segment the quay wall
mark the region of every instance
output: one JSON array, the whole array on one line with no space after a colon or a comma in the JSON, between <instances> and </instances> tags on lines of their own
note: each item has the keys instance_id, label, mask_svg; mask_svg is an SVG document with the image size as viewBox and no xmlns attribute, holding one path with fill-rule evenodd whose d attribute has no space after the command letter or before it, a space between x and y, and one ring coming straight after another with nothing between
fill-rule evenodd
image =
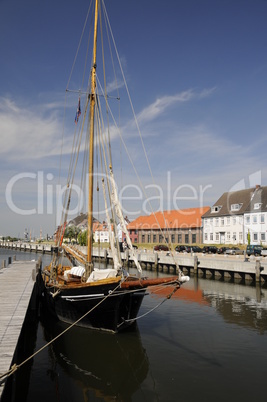
<instances>
[{"instance_id":1,"label":"quay wall","mask_svg":"<svg viewBox=\"0 0 267 402\"><path fill-rule=\"evenodd\" d=\"M201 277L210 277L228 279L228 278L241 279L263 283L267 281L267 257L253 257L247 258L243 255L230 256L230 255L212 255L200 253L195 254L181 253L176 253L172 255L168 252L155 252L141 249L137 249L136 252L138 260L144 269L173 274L178 274L179 269L188 274ZM21 251L27 251L45 254L53 253L53 246L44 244L19 243L5 242L0 242L0 247ZM93 252L93 259L106 263L112 263L112 257L110 249L94 247ZM133 266L134 262L133 255L128 250L122 253L122 260L125 266ZM86 247L76 246L86 254Z\"/></svg>"}]
</instances>

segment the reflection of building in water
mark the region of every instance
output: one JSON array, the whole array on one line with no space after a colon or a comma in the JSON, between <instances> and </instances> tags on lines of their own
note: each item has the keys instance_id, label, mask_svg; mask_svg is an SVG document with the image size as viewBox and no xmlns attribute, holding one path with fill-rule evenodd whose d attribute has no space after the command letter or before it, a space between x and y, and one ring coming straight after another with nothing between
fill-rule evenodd
<instances>
[{"instance_id":1,"label":"reflection of building in water","mask_svg":"<svg viewBox=\"0 0 267 402\"><path fill-rule=\"evenodd\" d=\"M227 323L231 323L256 330L263 335L267 330L267 289L256 286L244 286L231 283L216 283L216 281L207 282L203 287L203 293L205 300L221 314Z\"/></svg>"}]
</instances>

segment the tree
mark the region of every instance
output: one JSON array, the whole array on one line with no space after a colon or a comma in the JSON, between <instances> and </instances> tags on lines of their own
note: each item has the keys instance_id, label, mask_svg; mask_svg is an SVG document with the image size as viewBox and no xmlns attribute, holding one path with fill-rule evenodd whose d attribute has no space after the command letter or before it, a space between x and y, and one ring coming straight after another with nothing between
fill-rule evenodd
<instances>
[{"instance_id":1,"label":"tree","mask_svg":"<svg viewBox=\"0 0 267 402\"><path fill-rule=\"evenodd\" d=\"M78 243L82 246L86 246L87 244L87 230L84 231L79 233L78 236Z\"/></svg>"},{"instance_id":2,"label":"tree","mask_svg":"<svg viewBox=\"0 0 267 402\"><path fill-rule=\"evenodd\" d=\"M66 227L64 235L64 239L65 238L69 239L70 242L72 238L74 238L75 235L74 226L69 226L67 227Z\"/></svg>"},{"instance_id":3,"label":"tree","mask_svg":"<svg viewBox=\"0 0 267 402\"><path fill-rule=\"evenodd\" d=\"M248 228L248 233L247 237L248 245L250 245L251 237L249 229Z\"/></svg>"}]
</instances>

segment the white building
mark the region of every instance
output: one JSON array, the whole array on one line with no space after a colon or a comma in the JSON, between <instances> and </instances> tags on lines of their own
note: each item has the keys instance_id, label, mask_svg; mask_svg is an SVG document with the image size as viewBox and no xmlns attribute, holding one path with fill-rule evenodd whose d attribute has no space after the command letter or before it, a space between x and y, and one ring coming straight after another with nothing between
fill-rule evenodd
<instances>
[{"instance_id":1,"label":"white building","mask_svg":"<svg viewBox=\"0 0 267 402\"><path fill-rule=\"evenodd\" d=\"M250 244L258 244L267 245L267 187L256 186L255 188L248 189L232 192L228 192L223 194L212 207L209 211L202 216L203 222L203 243L210 244L248 244L248 233L250 233Z\"/></svg>"},{"instance_id":2,"label":"white building","mask_svg":"<svg viewBox=\"0 0 267 402\"><path fill-rule=\"evenodd\" d=\"M101 225L101 223L94 224L93 231L94 229L94 241L96 242L105 243L109 243L110 239L109 238L109 233L108 226L104 221Z\"/></svg>"}]
</instances>

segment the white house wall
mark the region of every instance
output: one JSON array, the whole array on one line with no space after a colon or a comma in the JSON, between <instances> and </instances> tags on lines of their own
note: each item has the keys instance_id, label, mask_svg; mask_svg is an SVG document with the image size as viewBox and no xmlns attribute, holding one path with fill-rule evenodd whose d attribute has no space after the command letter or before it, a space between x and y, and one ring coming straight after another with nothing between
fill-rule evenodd
<instances>
[{"instance_id":1,"label":"white house wall","mask_svg":"<svg viewBox=\"0 0 267 402\"><path fill-rule=\"evenodd\" d=\"M244 223L243 216L235 215L230 216L206 218L203 221L203 243L210 244L243 244L244 240Z\"/></svg>"},{"instance_id":2,"label":"white house wall","mask_svg":"<svg viewBox=\"0 0 267 402\"><path fill-rule=\"evenodd\" d=\"M207 218L203 219L203 243L206 244L247 244L248 231L250 231L250 244L258 244L267 245L267 213L260 212L258 213L247 213L243 215Z\"/></svg>"},{"instance_id":3,"label":"white house wall","mask_svg":"<svg viewBox=\"0 0 267 402\"><path fill-rule=\"evenodd\" d=\"M267 245L267 213L265 212L260 212L258 213L247 213L244 215L245 237L245 243L247 243L248 230L250 233L250 244L254 245L257 244Z\"/></svg>"}]
</instances>

